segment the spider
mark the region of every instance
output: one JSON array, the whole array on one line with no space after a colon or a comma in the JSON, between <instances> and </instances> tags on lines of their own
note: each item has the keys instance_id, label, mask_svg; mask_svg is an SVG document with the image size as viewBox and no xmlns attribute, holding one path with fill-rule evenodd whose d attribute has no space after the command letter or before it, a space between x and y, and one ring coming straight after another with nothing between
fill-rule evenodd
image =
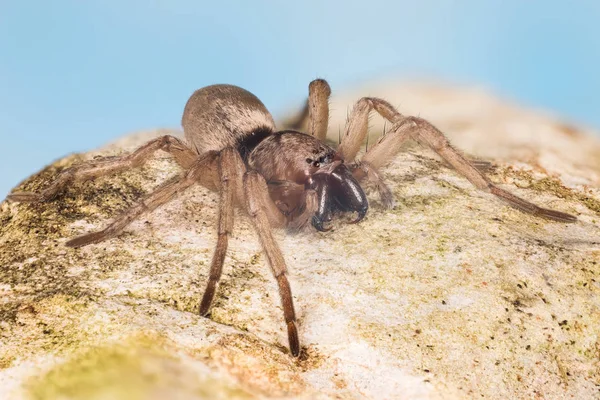
<instances>
[{"instance_id":1,"label":"spider","mask_svg":"<svg viewBox=\"0 0 600 400\"><path fill-rule=\"evenodd\" d=\"M350 114L339 146L335 149L324 143L328 125L330 88L326 80L316 79L309 84L309 95L303 112L292 126L297 128L308 122L308 134L293 130L277 131L272 116L260 100L250 92L235 86L222 84L205 87L194 92L186 104L182 119L185 141L170 135L155 138L128 155L89 161L65 170L41 193L16 192L9 195L8 199L19 202L36 202L52 200L62 189L74 182L111 174L140 166L159 149L171 154L185 172L160 186L114 220L103 230L86 234L67 241L66 246L78 247L101 242L119 235L132 221L173 199L177 194L198 183L219 193L217 241L210 268L209 278L199 309L201 316L207 316L221 276L229 238L234 225L234 208L236 204L246 211L252 222L279 288L291 354L297 358L301 350L291 290L284 258L272 233L273 228L301 229L312 225L317 231L329 230L333 218L343 213L356 213L354 224L364 219L370 205L359 182L375 186L385 208L393 205L392 193L378 171L388 164L406 140L411 139L431 148L478 189L491 193L520 211L551 220L569 223L578 221L573 215L539 207L494 185L482 172L490 163L471 161L450 145L448 139L428 121L412 116L404 116L385 100L364 96L355 105ZM369 115L373 110L391 123L391 128L364 155L360 161L354 160L367 134Z\"/></svg>"}]
</instances>

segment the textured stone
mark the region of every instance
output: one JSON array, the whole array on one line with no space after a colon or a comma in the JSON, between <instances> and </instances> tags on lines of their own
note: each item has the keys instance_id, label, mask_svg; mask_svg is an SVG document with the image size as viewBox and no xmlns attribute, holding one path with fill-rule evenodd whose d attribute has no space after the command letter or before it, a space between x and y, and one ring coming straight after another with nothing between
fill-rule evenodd
<instances>
[{"instance_id":1,"label":"textured stone","mask_svg":"<svg viewBox=\"0 0 600 400\"><path fill-rule=\"evenodd\" d=\"M382 210L372 192L369 216L358 225L338 224L333 232L275 233L288 262L304 351L300 360L290 358L277 289L248 219L238 212L222 279L209 320L196 315L216 237L216 194L197 186L162 208L132 224L121 237L80 249L65 248L66 239L100 227L178 170L174 162L162 153L142 168L71 187L54 201L32 205L3 202L0 206L0 399L61 399L322 398L565 398L593 398L600 393L600 344L598 336L600 317L600 144L589 131L547 115L507 104L476 89L385 84L355 90L332 99L331 139L335 141L348 109L362 95L382 96L409 113L428 118L468 154L496 163L491 180L534 203L578 215L580 222L570 225L548 222L518 212L476 189L427 150L410 144L384 172L398 202L394 210ZM64 167L98 155L112 155L130 150L165 130L135 135L91 154L67 156L20 184L19 190L40 190ZM371 144L382 131L380 118L372 117Z\"/></svg>"}]
</instances>

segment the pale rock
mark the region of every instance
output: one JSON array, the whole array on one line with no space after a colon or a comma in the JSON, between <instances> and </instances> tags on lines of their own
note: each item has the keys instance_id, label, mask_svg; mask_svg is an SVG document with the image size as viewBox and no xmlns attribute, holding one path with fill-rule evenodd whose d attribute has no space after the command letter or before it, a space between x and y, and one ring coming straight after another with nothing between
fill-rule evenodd
<instances>
[{"instance_id":1,"label":"pale rock","mask_svg":"<svg viewBox=\"0 0 600 400\"><path fill-rule=\"evenodd\" d=\"M248 218L238 212L222 279L209 319L197 315L216 238L216 194L196 186L159 210L133 223L121 237L80 249L65 248L66 239L101 227L179 169L169 156L161 154L142 168L73 186L51 203L30 205L2 202L0 215L0 399L150 399L341 398L345 399L592 398L600 395L600 144L590 131L491 97L482 90L428 85L402 85L388 82L359 89L333 98L329 137L335 142L350 106L363 95L385 97L405 113L428 118L469 155L496 163L491 180L536 204L578 215L579 223L569 225L545 221L513 210L491 196L478 191L428 150L410 144L384 172L398 202L394 210L383 210L372 192L369 216L358 225L338 224L333 232L275 233L288 263L304 352L299 361L289 356L277 289ZM112 155L131 150L151 138L170 131L162 130L128 137L97 152L65 157L24 182L18 189L39 191L64 167L100 155ZM382 133L381 118L372 116L370 144Z\"/></svg>"}]
</instances>

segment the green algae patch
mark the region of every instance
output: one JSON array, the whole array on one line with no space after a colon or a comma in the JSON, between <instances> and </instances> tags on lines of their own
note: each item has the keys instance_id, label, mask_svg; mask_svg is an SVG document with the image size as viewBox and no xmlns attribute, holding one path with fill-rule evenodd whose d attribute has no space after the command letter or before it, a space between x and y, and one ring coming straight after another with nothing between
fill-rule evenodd
<instances>
[{"instance_id":1,"label":"green algae patch","mask_svg":"<svg viewBox=\"0 0 600 400\"><path fill-rule=\"evenodd\" d=\"M35 302L24 302L14 310L14 323L0 325L0 333L3 338L3 353L0 359L1 368L7 368L20 361L29 359L32 355L49 354L56 356L64 356L98 343L99 338L105 336L113 330L114 326L103 321L103 315L95 304L91 304L89 299L71 297L66 295L57 295Z\"/></svg>"},{"instance_id":2,"label":"green algae patch","mask_svg":"<svg viewBox=\"0 0 600 400\"><path fill-rule=\"evenodd\" d=\"M86 283L90 280L91 272L88 268L75 273L69 269L69 265L86 265L90 258L78 250L65 247L62 242L75 235L69 227L72 223L83 220L92 221L114 216L117 212L130 206L143 192L142 187L143 175L126 173L108 178L101 178L92 182L77 182L67 187L53 199L43 203L23 203L3 202L0 206L0 283L14 289L12 299L0 305L0 321L13 321L18 309L28 302L37 301L57 295L65 295L77 298L85 297L90 298L94 293ZM20 184L16 191L42 192L65 169L82 161L82 156L74 155L61 159Z\"/></svg>"},{"instance_id":3,"label":"green algae patch","mask_svg":"<svg viewBox=\"0 0 600 400\"><path fill-rule=\"evenodd\" d=\"M0 356L0 370L2 369L9 368L13 363L16 359L14 356L10 355L2 355L4 356Z\"/></svg>"},{"instance_id":4,"label":"green algae patch","mask_svg":"<svg viewBox=\"0 0 600 400\"><path fill-rule=\"evenodd\" d=\"M31 399L38 400L65 399L84 399L89 400L102 399L121 400L176 398L181 399L241 399L252 398L250 394L233 384L196 372L190 363L178 357L175 346L160 336L153 334L139 334L124 341L110 346L94 348L78 355L53 369L41 377L32 379L27 385Z\"/></svg>"},{"instance_id":5,"label":"green algae patch","mask_svg":"<svg viewBox=\"0 0 600 400\"><path fill-rule=\"evenodd\" d=\"M449 199L444 197L437 196L423 195L412 195L414 196L398 197L397 200L402 206L395 209L393 211L398 214L401 215L406 212L406 209L413 209L416 211L426 212L431 208L443 206L448 203Z\"/></svg>"}]
</instances>

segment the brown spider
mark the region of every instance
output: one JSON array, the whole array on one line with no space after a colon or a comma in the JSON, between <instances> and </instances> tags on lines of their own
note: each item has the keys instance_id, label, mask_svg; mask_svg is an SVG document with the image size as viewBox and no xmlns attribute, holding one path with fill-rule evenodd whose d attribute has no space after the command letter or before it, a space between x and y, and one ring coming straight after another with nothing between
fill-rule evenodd
<instances>
[{"instance_id":1,"label":"brown spider","mask_svg":"<svg viewBox=\"0 0 600 400\"><path fill-rule=\"evenodd\" d=\"M242 206L250 216L278 285L286 323L291 354L298 357L300 349L293 302L284 258L272 234L272 228L284 227L298 229L308 225L309 220L318 231L325 231L334 216L344 212L357 212L356 223L367 214L368 202L359 182L363 180L376 187L384 205L390 208L393 202L392 194L377 170L388 164L406 140L411 139L431 148L479 189L491 193L521 211L555 221L571 223L578 219L572 215L539 207L494 185L479 169L484 169L489 163L470 161L453 148L445 136L426 120L401 114L387 102L379 98L364 97L357 102L348 119L341 143L336 150L324 143L328 124L330 88L326 81L318 79L310 82L308 101L303 113L293 126L297 128L308 120L308 134L292 130L277 131L271 115L259 99L248 91L232 85L214 85L197 90L187 102L182 119L186 142L169 135L152 140L130 154L115 158L93 160L65 170L41 194L21 192L11 193L7 199L23 202L48 201L72 182L114 173L138 166L159 149L170 152L185 172L161 185L117 218L102 231L85 234L66 242L67 246L78 247L100 242L119 235L127 225L144 213L152 211L196 183L219 192L218 236L206 290L200 305L200 315L207 316L221 275L229 237L234 223L234 204ZM391 128L358 162L354 160L367 133L369 113L373 110L392 123Z\"/></svg>"}]
</instances>

